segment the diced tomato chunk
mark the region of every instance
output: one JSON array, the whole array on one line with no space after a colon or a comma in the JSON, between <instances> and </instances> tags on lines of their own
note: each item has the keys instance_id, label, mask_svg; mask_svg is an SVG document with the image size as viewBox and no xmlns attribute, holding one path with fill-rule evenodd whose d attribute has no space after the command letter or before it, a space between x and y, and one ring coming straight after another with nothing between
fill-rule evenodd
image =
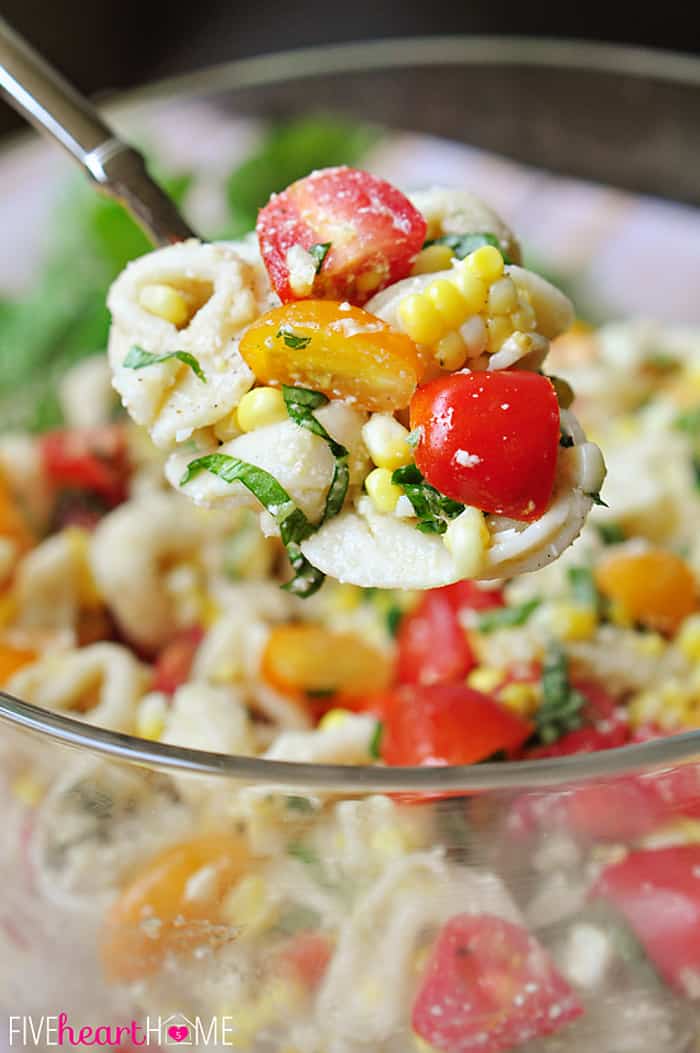
<instances>
[{"instance_id":1,"label":"diced tomato chunk","mask_svg":"<svg viewBox=\"0 0 700 1053\"><path fill-rule=\"evenodd\" d=\"M87 492L101 498L108 508L114 507L127 498L130 469L125 429L118 424L82 430L63 430L50 432L40 438L40 447L47 478L57 490L74 490Z\"/></svg>"},{"instance_id":2,"label":"diced tomato chunk","mask_svg":"<svg viewBox=\"0 0 700 1053\"><path fill-rule=\"evenodd\" d=\"M528 521L541 517L548 507L553 491L560 436L559 408L554 387L546 377L530 371L457 372L418 387L410 406L410 428L421 430L415 453L416 464L428 482L449 498L491 513Z\"/></svg>"},{"instance_id":3,"label":"diced tomato chunk","mask_svg":"<svg viewBox=\"0 0 700 1053\"><path fill-rule=\"evenodd\" d=\"M282 969L291 971L295 978L299 979L308 989L313 990L318 986L322 979L332 955L332 947L328 938L320 932L303 931L294 935L278 952L278 960Z\"/></svg>"},{"instance_id":4,"label":"diced tomato chunk","mask_svg":"<svg viewBox=\"0 0 700 1053\"><path fill-rule=\"evenodd\" d=\"M259 215L256 229L262 257L273 285L283 302L310 297L345 300L361 305L379 290L407 276L417 253L421 250L426 234L426 221L403 193L389 183L366 172L346 167L320 169L294 183L281 193L273 195ZM300 285L295 277L293 256L287 255L297 246L307 251L318 245L318 269L311 286Z\"/></svg>"},{"instance_id":5,"label":"diced tomato chunk","mask_svg":"<svg viewBox=\"0 0 700 1053\"><path fill-rule=\"evenodd\" d=\"M571 987L557 971L544 948L522 927L494 916L461 914L448 921L439 934L413 1007L412 1024L414 1032L436 1050L446 1053L496 1053L517 1048L534 1039L553 1033L582 1014L583 1009Z\"/></svg>"},{"instance_id":6,"label":"diced tomato chunk","mask_svg":"<svg viewBox=\"0 0 700 1053\"><path fill-rule=\"evenodd\" d=\"M476 663L465 631L460 624L449 598L442 594L442 589L426 593L417 609L403 618L397 636L397 653L396 678L399 683L430 684L447 683L462 680Z\"/></svg>"},{"instance_id":7,"label":"diced tomato chunk","mask_svg":"<svg viewBox=\"0 0 700 1053\"><path fill-rule=\"evenodd\" d=\"M189 679L195 655L204 635L203 629L197 625L179 632L165 646L157 657L155 663L152 690L171 695L183 684Z\"/></svg>"}]
</instances>

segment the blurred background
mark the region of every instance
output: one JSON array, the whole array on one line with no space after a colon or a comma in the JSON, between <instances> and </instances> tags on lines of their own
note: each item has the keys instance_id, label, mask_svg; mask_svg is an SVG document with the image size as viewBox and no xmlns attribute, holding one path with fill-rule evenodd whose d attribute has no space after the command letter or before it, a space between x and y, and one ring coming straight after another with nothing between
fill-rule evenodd
<instances>
[{"instance_id":1,"label":"blurred background","mask_svg":"<svg viewBox=\"0 0 700 1053\"><path fill-rule=\"evenodd\" d=\"M86 93L99 94L235 58L289 48L393 36L483 33L584 38L689 51L700 51L696 4L643 5L545 2L534 4L479 0L457 3L453 0L403 0L399 3L358 0L330 5L326 0L303 0L293 3L271 0L251 5L222 0L200 0L194 5L161 0L65 0L3 0L3 14ZM20 125L4 105L0 111L0 134Z\"/></svg>"}]
</instances>

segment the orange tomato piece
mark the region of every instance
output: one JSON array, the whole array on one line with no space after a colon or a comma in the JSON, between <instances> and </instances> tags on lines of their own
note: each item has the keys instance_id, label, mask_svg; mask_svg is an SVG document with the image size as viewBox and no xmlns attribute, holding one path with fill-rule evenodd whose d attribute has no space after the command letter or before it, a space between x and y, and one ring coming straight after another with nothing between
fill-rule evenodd
<instances>
[{"instance_id":1,"label":"orange tomato piece","mask_svg":"<svg viewBox=\"0 0 700 1053\"><path fill-rule=\"evenodd\" d=\"M291 694L324 692L357 695L383 690L389 684L392 674L392 663L387 656L352 633L337 632L309 624L290 624L275 627L269 636L262 658L262 675L271 685L284 693Z\"/></svg>"},{"instance_id":2,"label":"orange tomato piece","mask_svg":"<svg viewBox=\"0 0 700 1053\"><path fill-rule=\"evenodd\" d=\"M35 661L37 656L35 652L27 648L16 647L5 643L0 643L0 685L6 684L13 674L23 667L30 664Z\"/></svg>"},{"instance_id":3,"label":"orange tomato piece","mask_svg":"<svg viewBox=\"0 0 700 1053\"><path fill-rule=\"evenodd\" d=\"M178 954L207 944L213 933L212 927L220 924L222 899L227 892L244 874L250 864L250 855L243 839L228 834L205 835L171 846L149 861L128 883L112 906L107 918L101 947L102 959L107 975L117 982L132 982L157 972L167 953Z\"/></svg>"},{"instance_id":4,"label":"orange tomato piece","mask_svg":"<svg viewBox=\"0 0 700 1053\"><path fill-rule=\"evenodd\" d=\"M392 330L388 324L370 313L346 303L324 300L303 300L270 310L248 328L240 343L240 353L260 382L304 387L319 391L331 398L353 398L358 408L374 411L393 411L407 407L425 370L418 346L406 335Z\"/></svg>"},{"instance_id":5,"label":"orange tomato piece","mask_svg":"<svg viewBox=\"0 0 700 1053\"><path fill-rule=\"evenodd\" d=\"M660 549L651 549L637 553L622 553L608 557L596 567L595 576L597 585L602 594L612 601L619 604L630 618L660 632L674 632L683 620L697 608L696 585L693 573L685 561L671 552Z\"/></svg>"}]
</instances>

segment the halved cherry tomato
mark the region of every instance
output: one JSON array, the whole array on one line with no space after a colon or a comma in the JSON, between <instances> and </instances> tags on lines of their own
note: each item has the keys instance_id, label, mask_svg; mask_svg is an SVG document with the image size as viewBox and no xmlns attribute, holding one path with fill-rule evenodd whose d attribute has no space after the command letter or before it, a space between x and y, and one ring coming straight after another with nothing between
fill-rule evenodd
<instances>
[{"instance_id":1,"label":"halved cherry tomato","mask_svg":"<svg viewBox=\"0 0 700 1053\"><path fill-rule=\"evenodd\" d=\"M49 432L40 438L40 447L47 476L56 489L74 489L98 495L108 507L113 507L125 500L128 494L128 482L130 470L125 429L117 424L98 428Z\"/></svg>"},{"instance_id":2,"label":"halved cherry tomato","mask_svg":"<svg viewBox=\"0 0 700 1053\"><path fill-rule=\"evenodd\" d=\"M620 862L606 867L592 890L592 896L601 896L613 902L624 916L660 973L671 986L692 997L696 995L697 978L700 974L700 844L688 844L671 847L632 852Z\"/></svg>"},{"instance_id":3,"label":"halved cherry tomato","mask_svg":"<svg viewBox=\"0 0 700 1053\"><path fill-rule=\"evenodd\" d=\"M141 979L157 971L167 953L180 953L208 945L220 920L221 904L226 893L244 874L251 859L243 838L227 833L219 835L208 834L171 846L146 863L121 892L108 913L101 951L105 970L113 980L130 982ZM192 881L201 872L203 877L200 888Z\"/></svg>"},{"instance_id":4,"label":"halved cherry tomato","mask_svg":"<svg viewBox=\"0 0 700 1053\"><path fill-rule=\"evenodd\" d=\"M204 637L204 630L198 626L194 626L177 633L164 647L158 655L155 662L152 690L171 695L183 684L189 679L190 674L195 655Z\"/></svg>"},{"instance_id":5,"label":"halved cherry tomato","mask_svg":"<svg viewBox=\"0 0 700 1053\"><path fill-rule=\"evenodd\" d=\"M262 257L273 285L283 302L308 296L330 299L343 299L361 305L379 290L407 276L417 253L421 250L426 234L426 223L422 215L400 191L387 182L366 172L346 167L321 169L294 183L281 193L274 195L260 213L256 228ZM295 289L290 277L289 250L296 246L308 251L315 245L330 245L309 291Z\"/></svg>"},{"instance_id":6,"label":"halved cherry tomato","mask_svg":"<svg viewBox=\"0 0 700 1053\"><path fill-rule=\"evenodd\" d=\"M674 632L684 618L697 610L696 583L692 571L685 561L670 551L659 549L652 549L641 552L621 552L610 556L598 564L595 572L596 584L603 595L621 606L631 619L663 632Z\"/></svg>"},{"instance_id":7,"label":"halved cherry tomato","mask_svg":"<svg viewBox=\"0 0 700 1053\"><path fill-rule=\"evenodd\" d=\"M412 1025L414 1032L434 1049L446 1053L502 1053L554 1032L581 1015L583 1009L571 987L557 971L545 949L522 927L494 916L461 914L449 920L439 934L412 1009Z\"/></svg>"},{"instance_id":8,"label":"halved cherry tomato","mask_svg":"<svg viewBox=\"0 0 700 1053\"><path fill-rule=\"evenodd\" d=\"M327 300L305 300L274 309L264 314L247 329L241 341L240 352L258 380L265 383L295 385L322 392L330 398L352 398L357 407L373 411L393 411L407 407L424 370L424 365L417 345L406 335L392 330L388 324L358 307Z\"/></svg>"},{"instance_id":9,"label":"halved cherry tomato","mask_svg":"<svg viewBox=\"0 0 700 1053\"><path fill-rule=\"evenodd\" d=\"M527 371L457 373L437 379L418 388L410 404L410 426L422 429L415 453L416 464L429 483L450 498L490 513L503 515L526 521L536 520L545 512L552 496L559 443L559 407L553 386L546 377Z\"/></svg>"},{"instance_id":10,"label":"halved cherry tomato","mask_svg":"<svg viewBox=\"0 0 700 1053\"><path fill-rule=\"evenodd\" d=\"M408 685L394 689L385 696L383 733L381 749L383 760L390 765L462 765L481 761L502 750L509 752L522 746L533 730L530 723L486 695L460 684L435 684L431 686Z\"/></svg>"},{"instance_id":11,"label":"halved cherry tomato","mask_svg":"<svg viewBox=\"0 0 700 1053\"><path fill-rule=\"evenodd\" d=\"M300 980L308 990L314 990L322 980L332 954L332 946L328 938L321 933L310 931L303 931L296 934L277 951L278 964L281 969L292 973L293 978Z\"/></svg>"},{"instance_id":12,"label":"halved cherry tomato","mask_svg":"<svg viewBox=\"0 0 700 1053\"><path fill-rule=\"evenodd\" d=\"M271 631L262 654L261 669L263 678L274 687L286 694L329 693L345 693L359 696L382 691L390 682L392 671L391 662L385 654L367 643L354 633L332 631L319 625L295 623L276 626Z\"/></svg>"}]
</instances>

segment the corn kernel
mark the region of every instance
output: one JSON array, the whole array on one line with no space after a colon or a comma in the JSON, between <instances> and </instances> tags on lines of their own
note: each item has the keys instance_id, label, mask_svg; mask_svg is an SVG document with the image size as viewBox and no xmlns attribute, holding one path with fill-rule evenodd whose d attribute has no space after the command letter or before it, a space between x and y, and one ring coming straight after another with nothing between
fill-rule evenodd
<instances>
[{"instance_id":1,"label":"corn kernel","mask_svg":"<svg viewBox=\"0 0 700 1053\"><path fill-rule=\"evenodd\" d=\"M139 704L137 709L136 724L137 734L144 738L155 741L161 737L165 729L168 711L168 706L164 695L160 693L154 693L145 696Z\"/></svg>"},{"instance_id":2,"label":"corn kernel","mask_svg":"<svg viewBox=\"0 0 700 1053\"><path fill-rule=\"evenodd\" d=\"M487 302L488 293L487 286L481 278L469 270L464 262L454 269L452 280L462 295L467 306L468 314L478 314L485 310Z\"/></svg>"},{"instance_id":3,"label":"corn kernel","mask_svg":"<svg viewBox=\"0 0 700 1053\"><path fill-rule=\"evenodd\" d=\"M44 787L33 776L25 772L16 778L13 782L11 787L12 793L19 802L27 807L36 807L41 800L44 794Z\"/></svg>"},{"instance_id":4,"label":"corn kernel","mask_svg":"<svg viewBox=\"0 0 700 1053\"><path fill-rule=\"evenodd\" d=\"M700 614L695 614L686 618L681 625L677 638L677 644L684 655L691 661L700 661Z\"/></svg>"},{"instance_id":5,"label":"corn kernel","mask_svg":"<svg viewBox=\"0 0 700 1053\"><path fill-rule=\"evenodd\" d=\"M420 294L413 294L401 299L397 309L397 313L403 329L411 339L420 344L430 345L436 343L445 332L445 325L441 315L431 301L426 297Z\"/></svg>"},{"instance_id":6,"label":"corn kernel","mask_svg":"<svg viewBox=\"0 0 700 1053\"><path fill-rule=\"evenodd\" d=\"M410 463L412 459L412 452L406 440L409 434L408 430L390 414L380 413L373 413L362 429L362 437L372 460L377 467L388 469L392 471Z\"/></svg>"},{"instance_id":7,"label":"corn kernel","mask_svg":"<svg viewBox=\"0 0 700 1053\"><path fill-rule=\"evenodd\" d=\"M518 297L516 287L512 279L506 276L493 283L490 287L488 295L488 310L490 314L499 315L508 315L518 309Z\"/></svg>"},{"instance_id":8,"label":"corn kernel","mask_svg":"<svg viewBox=\"0 0 700 1053\"><path fill-rule=\"evenodd\" d=\"M502 346L512 333L512 326L509 318L500 315L487 320L489 351L492 354L496 353Z\"/></svg>"},{"instance_id":9,"label":"corn kernel","mask_svg":"<svg viewBox=\"0 0 700 1053\"><path fill-rule=\"evenodd\" d=\"M537 683L509 683L499 693L499 701L515 712L523 716L530 716L536 711L540 703L540 689Z\"/></svg>"},{"instance_id":10,"label":"corn kernel","mask_svg":"<svg viewBox=\"0 0 700 1053\"><path fill-rule=\"evenodd\" d=\"M474 689L487 694L493 691L503 682L504 676L502 671L494 667L485 666L481 666L474 669L467 677L467 684Z\"/></svg>"},{"instance_id":11,"label":"corn kernel","mask_svg":"<svg viewBox=\"0 0 700 1053\"><path fill-rule=\"evenodd\" d=\"M636 728L645 724L655 722L661 708L662 704L661 700L656 692L648 691L640 693L630 700L627 707L628 716L632 727Z\"/></svg>"},{"instance_id":12,"label":"corn kernel","mask_svg":"<svg viewBox=\"0 0 700 1053\"><path fill-rule=\"evenodd\" d=\"M325 731L338 726L346 722L351 713L347 710L342 708L335 708L328 711L320 720L318 726L319 730Z\"/></svg>"},{"instance_id":13,"label":"corn kernel","mask_svg":"<svg viewBox=\"0 0 700 1053\"><path fill-rule=\"evenodd\" d=\"M441 277L431 282L425 290L425 294L439 313L447 327L451 329L456 329L463 323L471 312L465 299L457 288L454 283Z\"/></svg>"},{"instance_id":14,"label":"corn kernel","mask_svg":"<svg viewBox=\"0 0 700 1053\"><path fill-rule=\"evenodd\" d=\"M611 622L617 626L623 628L631 628L634 624L634 620L621 602L617 600L610 601L608 609L608 617Z\"/></svg>"},{"instance_id":15,"label":"corn kernel","mask_svg":"<svg viewBox=\"0 0 700 1053\"><path fill-rule=\"evenodd\" d=\"M144 286L139 293L138 301L140 306L149 313L163 319L180 328L189 320L190 310L186 300L179 292L167 284L153 283Z\"/></svg>"},{"instance_id":16,"label":"corn kernel","mask_svg":"<svg viewBox=\"0 0 700 1053\"><path fill-rule=\"evenodd\" d=\"M362 601L362 590L357 586L346 584L339 584L332 590L327 589L330 605L333 611L337 613L345 613L357 609L360 605Z\"/></svg>"},{"instance_id":17,"label":"corn kernel","mask_svg":"<svg viewBox=\"0 0 700 1053\"><path fill-rule=\"evenodd\" d=\"M370 839L370 849L374 857L378 860L384 862L404 855L406 851L406 842L399 827L393 825L375 830Z\"/></svg>"},{"instance_id":18,"label":"corn kernel","mask_svg":"<svg viewBox=\"0 0 700 1053\"><path fill-rule=\"evenodd\" d=\"M511 315L511 321L515 330L525 332L533 330L536 328L537 321L535 312L530 299L529 295L525 290L519 289L517 292L517 306Z\"/></svg>"},{"instance_id":19,"label":"corn kernel","mask_svg":"<svg viewBox=\"0 0 700 1053\"><path fill-rule=\"evenodd\" d=\"M573 604L562 603L554 606L551 611L552 629L556 636L561 640L568 642L588 640L592 637L596 630L598 621L595 611L590 608Z\"/></svg>"},{"instance_id":20,"label":"corn kernel","mask_svg":"<svg viewBox=\"0 0 700 1053\"><path fill-rule=\"evenodd\" d=\"M467 359L468 353L466 345L457 331L450 331L436 344L435 356L438 363L442 369L453 371L461 369Z\"/></svg>"},{"instance_id":21,"label":"corn kernel","mask_svg":"<svg viewBox=\"0 0 700 1053\"><path fill-rule=\"evenodd\" d=\"M270 901L266 882L262 876L257 874L249 874L240 881L225 898L222 904L222 918L228 924L241 929L238 938L259 934L272 926L276 920L279 913L277 905Z\"/></svg>"},{"instance_id":22,"label":"corn kernel","mask_svg":"<svg viewBox=\"0 0 700 1053\"><path fill-rule=\"evenodd\" d=\"M278 388L268 387L257 387L246 393L241 400L237 409L237 420L242 431L249 432L287 419L288 415L282 392Z\"/></svg>"},{"instance_id":23,"label":"corn kernel","mask_svg":"<svg viewBox=\"0 0 700 1053\"><path fill-rule=\"evenodd\" d=\"M215 437L221 442L227 442L239 436L242 431L239 424L237 410L233 409L227 416L216 422L213 428Z\"/></svg>"},{"instance_id":24,"label":"corn kernel","mask_svg":"<svg viewBox=\"0 0 700 1053\"><path fill-rule=\"evenodd\" d=\"M372 499L378 511L385 513L393 512L399 499L403 494L403 489L392 481L392 473L389 469L381 468L376 468L368 474L364 483L366 491Z\"/></svg>"},{"instance_id":25,"label":"corn kernel","mask_svg":"<svg viewBox=\"0 0 700 1053\"><path fill-rule=\"evenodd\" d=\"M466 578L474 578L482 571L486 552L491 542L491 537L481 510L468 506L460 515L451 522L443 536L443 542L451 553L461 577Z\"/></svg>"},{"instance_id":26,"label":"corn kernel","mask_svg":"<svg viewBox=\"0 0 700 1053\"><path fill-rule=\"evenodd\" d=\"M465 263L472 272L480 278L489 283L495 282L503 275L504 267L503 257L497 248L491 245L485 245L480 247L466 257Z\"/></svg>"},{"instance_id":27,"label":"corn kernel","mask_svg":"<svg viewBox=\"0 0 700 1053\"><path fill-rule=\"evenodd\" d=\"M377 289L387 277L387 269L375 268L364 272L357 277L356 282L356 288L358 292L365 294L371 293Z\"/></svg>"},{"instance_id":28,"label":"corn kernel","mask_svg":"<svg viewBox=\"0 0 700 1053\"><path fill-rule=\"evenodd\" d=\"M447 244L434 244L424 249L419 253L414 262L411 273L413 275L432 273L447 270L450 266L453 255L452 250Z\"/></svg>"},{"instance_id":29,"label":"corn kernel","mask_svg":"<svg viewBox=\"0 0 700 1053\"><path fill-rule=\"evenodd\" d=\"M469 359L473 359L485 352L488 346L488 335L485 323L483 319L480 315L473 315L460 329L460 335L467 349L467 355Z\"/></svg>"},{"instance_id":30,"label":"corn kernel","mask_svg":"<svg viewBox=\"0 0 700 1053\"><path fill-rule=\"evenodd\" d=\"M642 656L655 658L659 657L663 654L666 648L666 642L660 634L653 632L648 632L637 635L635 639L635 648Z\"/></svg>"}]
</instances>

